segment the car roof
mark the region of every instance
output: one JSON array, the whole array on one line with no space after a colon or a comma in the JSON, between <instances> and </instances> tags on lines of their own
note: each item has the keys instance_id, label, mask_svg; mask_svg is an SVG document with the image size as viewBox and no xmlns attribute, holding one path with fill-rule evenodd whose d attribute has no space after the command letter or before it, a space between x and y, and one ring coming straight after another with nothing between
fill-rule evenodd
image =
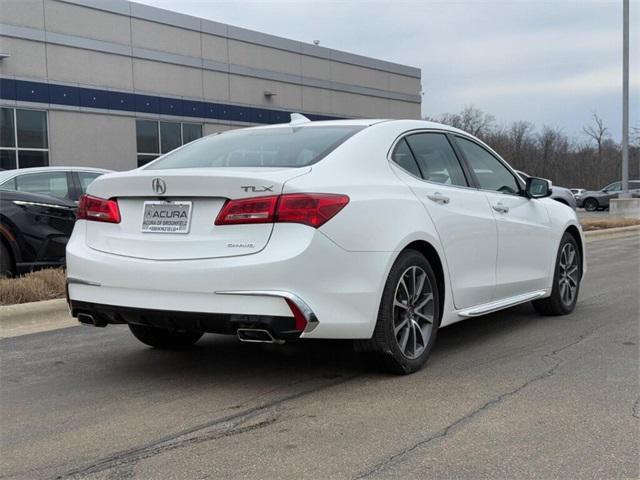
<instances>
[{"instance_id":1,"label":"car roof","mask_svg":"<svg viewBox=\"0 0 640 480\"><path fill-rule=\"evenodd\" d=\"M111 170L93 167L73 166L50 166L48 167L33 167L0 171L0 181L9 179L17 175L33 173L40 173L60 171L92 172L97 173L102 173L104 174L114 172Z\"/></svg>"},{"instance_id":2,"label":"car roof","mask_svg":"<svg viewBox=\"0 0 640 480\"><path fill-rule=\"evenodd\" d=\"M301 123L285 123L252 127L249 129L263 129L280 128L288 126L298 128L310 128L328 126L359 126L366 127L378 124L403 124L408 129L436 129L449 131L469 135L468 133L451 126L435 122L425 120L407 119L370 119L363 118L359 119L328 120L316 121L312 121Z\"/></svg>"}]
</instances>

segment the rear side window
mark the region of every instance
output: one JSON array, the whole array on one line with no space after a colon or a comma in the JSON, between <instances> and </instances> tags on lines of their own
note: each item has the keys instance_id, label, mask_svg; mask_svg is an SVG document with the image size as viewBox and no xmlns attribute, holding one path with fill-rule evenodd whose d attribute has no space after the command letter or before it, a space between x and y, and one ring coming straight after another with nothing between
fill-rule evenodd
<instances>
[{"instance_id":1,"label":"rear side window","mask_svg":"<svg viewBox=\"0 0 640 480\"><path fill-rule=\"evenodd\" d=\"M102 175L102 173L92 172L77 172L81 187L82 193L85 193L89 184L95 180L98 177Z\"/></svg>"},{"instance_id":2,"label":"rear side window","mask_svg":"<svg viewBox=\"0 0 640 480\"><path fill-rule=\"evenodd\" d=\"M316 127L280 127L264 129L230 131L221 134L209 136L189 144L167 155L148 165L146 169L198 168L207 167L303 167L316 163L346 140L364 127L360 126L318 126Z\"/></svg>"},{"instance_id":3,"label":"rear side window","mask_svg":"<svg viewBox=\"0 0 640 480\"><path fill-rule=\"evenodd\" d=\"M69 191L66 171L59 172L43 173L37 173L21 175L16 177L16 190L53 196L62 199L69 198Z\"/></svg>"},{"instance_id":4,"label":"rear side window","mask_svg":"<svg viewBox=\"0 0 640 480\"><path fill-rule=\"evenodd\" d=\"M10 190L15 190L16 188L16 182L15 178L9 179L11 180L6 181L0 185L0 188Z\"/></svg>"},{"instance_id":5,"label":"rear side window","mask_svg":"<svg viewBox=\"0 0 640 480\"><path fill-rule=\"evenodd\" d=\"M467 186L467 182L464 173L451 145L444 134L436 133L419 133L405 137L414 155L424 179L429 181L448 185Z\"/></svg>"},{"instance_id":6,"label":"rear side window","mask_svg":"<svg viewBox=\"0 0 640 480\"><path fill-rule=\"evenodd\" d=\"M396 147L392 156L392 160L401 167L407 171L418 177L421 177L421 174L417 164L407 144L406 139L402 138L398 143Z\"/></svg>"},{"instance_id":7,"label":"rear side window","mask_svg":"<svg viewBox=\"0 0 640 480\"><path fill-rule=\"evenodd\" d=\"M491 190L508 194L516 194L520 192L520 187L514 175L498 159L485 149L477 144L460 136L455 138L469 164L474 172L478 180L480 188L486 190Z\"/></svg>"}]
</instances>

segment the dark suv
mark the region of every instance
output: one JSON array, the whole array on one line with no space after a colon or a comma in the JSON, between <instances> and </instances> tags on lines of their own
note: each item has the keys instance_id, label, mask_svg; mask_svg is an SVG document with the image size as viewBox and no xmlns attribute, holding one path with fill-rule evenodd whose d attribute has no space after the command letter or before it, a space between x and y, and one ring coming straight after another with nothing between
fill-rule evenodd
<instances>
[{"instance_id":1,"label":"dark suv","mask_svg":"<svg viewBox=\"0 0 640 480\"><path fill-rule=\"evenodd\" d=\"M585 191L578 200L578 207L582 207L588 211L594 211L609 208L609 201L614 198L618 198L618 197L622 190L622 185L620 181L611 184L598 191ZM629 191L632 197L640 197L640 180L629 180Z\"/></svg>"}]
</instances>

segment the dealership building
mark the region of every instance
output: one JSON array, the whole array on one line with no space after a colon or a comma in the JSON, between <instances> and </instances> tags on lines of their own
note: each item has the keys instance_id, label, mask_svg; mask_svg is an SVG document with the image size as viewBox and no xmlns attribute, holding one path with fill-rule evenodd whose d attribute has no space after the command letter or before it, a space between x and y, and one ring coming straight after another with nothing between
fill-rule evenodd
<instances>
[{"instance_id":1,"label":"dealership building","mask_svg":"<svg viewBox=\"0 0 640 480\"><path fill-rule=\"evenodd\" d=\"M134 168L200 136L243 126L288 122L290 112L300 112L313 120L341 118L420 118L421 71L417 68L322 47L123 0L0 0L0 168L10 168L49 165L81 165L123 170Z\"/></svg>"}]
</instances>

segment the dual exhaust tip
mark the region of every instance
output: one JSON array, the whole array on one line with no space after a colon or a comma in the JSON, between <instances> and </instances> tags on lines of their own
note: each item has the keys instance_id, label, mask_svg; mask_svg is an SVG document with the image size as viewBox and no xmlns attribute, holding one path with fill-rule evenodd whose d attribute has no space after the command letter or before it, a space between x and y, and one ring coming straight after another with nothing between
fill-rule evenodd
<instances>
[{"instance_id":1,"label":"dual exhaust tip","mask_svg":"<svg viewBox=\"0 0 640 480\"><path fill-rule=\"evenodd\" d=\"M262 343L283 344L284 340L274 338L272 334L268 330L264 329L248 328L237 328L237 337L241 342L254 343Z\"/></svg>"},{"instance_id":2,"label":"dual exhaust tip","mask_svg":"<svg viewBox=\"0 0 640 480\"><path fill-rule=\"evenodd\" d=\"M238 328L236 333L238 338L241 342L254 343L260 343L283 344L284 340L274 338L272 334L267 329L247 328ZM77 318L80 323L91 325L98 327L104 327L108 324L106 321L99 319L88 313L78 313Z\"/></svg>"}]
</instances>

